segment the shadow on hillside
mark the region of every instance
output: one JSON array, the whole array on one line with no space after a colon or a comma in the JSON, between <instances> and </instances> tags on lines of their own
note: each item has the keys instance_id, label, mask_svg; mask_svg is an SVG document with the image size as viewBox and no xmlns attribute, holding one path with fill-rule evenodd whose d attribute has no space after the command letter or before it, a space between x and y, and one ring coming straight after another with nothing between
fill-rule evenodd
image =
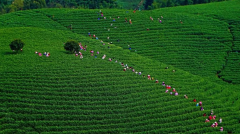
<instances>
[{"instance_id":1,"label":"shadow on hillside","mask_svg":"<svg viewBox=\"0 0 240 134\"><path fill-rule=\"evenodd\" d=\"M4 55L8 55L17 54L19 53L13 52L3 52Z\"/></svg>"},{"instance_id":2,"label":"shadow on hillside","mask_svg":"<svg viewBox=\"0 0 240 134\"><path fill-rule=\"evenodd\" d=\"M68 51L59 51L66 54L74 54Z\"/></svg>"}]
</instances>

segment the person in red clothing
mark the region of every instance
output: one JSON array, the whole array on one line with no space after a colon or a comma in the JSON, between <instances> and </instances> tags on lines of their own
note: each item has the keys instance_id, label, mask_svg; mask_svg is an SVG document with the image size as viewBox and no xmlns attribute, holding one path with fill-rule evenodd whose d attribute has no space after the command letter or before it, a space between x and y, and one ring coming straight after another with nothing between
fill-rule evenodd
<instances>
[{"instance_id":1,"label":"person in red clothing","mask_svg":"<svg viewBox=\"0 0 240 134\"><path fill-rule=\"evenodd\" d=\"M155 83L159 83L158 79L157 81L156 79Z\"/></svg>"},{"instance_id":2,"label":"person in red clothing","mask_svg":"<svg viewBox=\"0 0 240 134\"><path fill-rule=\"evenodd\" d=\"M149 74L148 76L147 76L150 81L151 79L150 75Z\"/></svg>"},{"instance_id":3,"label":"person in red clothing","mask_svg":"<svg viewBox=\"0 0 240 134\"><path fill-rule=\"evenodd\" d=\"M196 102L196 99L194 97L193 102Z\"/></svg>"},{"instance_id":4,"label":"person in red clothing","mask_svg":"<svg viewBox=\"0 0 240 134\"><path fill-rule=\"evenodd\" d=\"M212 116L210 115L208 119L211 120L212 120Z\"/></svg>"},{"instance_id":5,"label":"person in red clothing","mask_svg":"<svg viewBox=\"0 0 240 134\"><path fill-rule=\"evenodd\" d=\"M125 18L125 22L128 22L127 18Z\"/></svg>"},{"instance_id":6,"label":"person in red clothing","mask_svg":"<svg viewBox=\"0 0 240 134\"><path fill-rule=\"evenodd\" d=\"M204 113L203 116L206 116L206 113Z\"/></svg>"}]
</instances>

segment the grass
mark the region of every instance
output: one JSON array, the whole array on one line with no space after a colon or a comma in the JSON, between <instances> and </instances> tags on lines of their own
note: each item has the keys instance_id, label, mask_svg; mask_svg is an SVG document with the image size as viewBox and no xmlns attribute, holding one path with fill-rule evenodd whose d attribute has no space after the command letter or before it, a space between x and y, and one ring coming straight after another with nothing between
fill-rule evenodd
<instances>
[{"instance_id":1,"label":"grass","mask_svg":"<svg viewBox=\"0 0 240 134\"><path fill-rule=\"evenodd\" d=\"M158 10L138 12L134 13L126 10L102 10L106 19L100 17L97 10L61 9L42 9L17 12L0 16L0 42L1 48L0 55L0 98L1 102L0 107L0 133L7 133L130 133L217 133L219 128L210 128L211 123L204 123L206 117L202 117L203 113L209 114L212 108L217 117L223 117L223 123L218 125L224 128L224 133L239 133L239 85L236 85L239 81L238 72L232 70L238 70L237 60L239 59L238 53L232 51L237 51L238 17L230 18L226 17L221 10L224 5L229 4L228 14L237 14L237 1L228 1L226 2L214 3L199 5L169 8ZM87 51L82 51L84 58L80 59L72 54L67 54L63 47L63 43L70 39L74 39L87 46ZM26 44L21 53L15 54L10 51L8 44L15 38L21 38ZM166 88L161 85L162 81L172 86L179 92L179 96L172 96L164 92ZM129 70L125 72L119 62L132 66L137 72L141 71L142 75L136 74ZM204 111L199 110L192 101L195 98L203 103ZM36 55L34 51L51 53L50 57ZM101 53L96 58L90 55L90 49ZM156 84L154 80L147 80L145 76L149 74L161 83ZM88 32L97 36L99 40L88 38ZM124 18L132 19L133 25L124 22ZM208 12L216 3L218 7L212 12ZM221 79L215 75L221 69ZM232 80L232 84L222 81L222 79ZM162 15L162 24L156 20ZM108 56L105 60L101 59L104 53ZM74 25L72 31L68 28L70 24ZM183 98L184 93L188 95L188 100ZM149 15L155 18L153 22L149 19ZM130 44L133 50L127 49ZM114 58L111 63L108 58ZM102 45L101 40L107 45ZM223 63L226 68L221 68ZM217 15L224 17L220 19ZM112 22L114 17L116 21ZM180 18L183 23L179 22ZM168 65L169 69L165 69Z\"/></svg>"}]
</instances>

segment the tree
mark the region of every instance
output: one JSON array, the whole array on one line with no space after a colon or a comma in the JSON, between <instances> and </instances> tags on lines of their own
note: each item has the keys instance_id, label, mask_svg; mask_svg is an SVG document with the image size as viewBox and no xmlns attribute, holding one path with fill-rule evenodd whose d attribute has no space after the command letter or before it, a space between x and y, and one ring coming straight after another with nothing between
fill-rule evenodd
<instances>
[{"instance_id":1,"label":"tree","mask_svg":"<svg viewBox=\"0 0 240 134\"><path fill-rule=\"evenodd\" d=\"M17 10L20 10L24 7L23 0L15 0L12 2L12 6L13 4L15 6Z\"/></svg>"},{"instance_id":2,"label":"tree","mask_svg":"<svg viewBox=\"0 0 240 134\"><path fill-rule=\"evenodd\" d=\"M184 5L192 5L193 3L193 1L191 0L185 0L184 3Z\"/></svg>"},{"instance_id":3,"label":"tree","mask_svg":"<svg viewBox=\"0 0 240 134\"><path fill-rule=\"evenodd\" d=\"M17 8L16 6L11 4L12 5L7 5L5 8L7 13L14 12L18 9Z\"/></svg>"},{"instance_id":4,"label":"tree","mask_svg":"<svg viewBox=\"0 0 240 134\"><path fill-rule=\"evenodd\" d=\"M23 48L25 44L21 39L16 39L14 40L9 44L11 49L12 50L17 52Z\"/></svg>"},{"instance_id":5,"label":"tree","mask_svg":"<svg viewBox=\"0 0 240 134\"><path fill-rule=\"evenodd\" d=\"M74 40L70 40L66 42L64 46L64 49L71 52L72 53L76 52L74 51L79 52L80 48L78 42Z\"/></svg>"},{"instance_id":6,"label":"tree","mask_svg":"<svg viewBox=\"0 0 240 134\"><path fill-rule=\"evenodd\" d=\"M161 3L159 3L155 1L155 2L152 3L152 5L153 9L157 9L161 7Z\"/></svg>"},{"instance_id":7,"label":"tree","mask_svg":"<svg viewBox=\"0 0 240 134\"><path fill-rule=\"evenodd\" d=\"M23 4L24 2L24 9L33 9L42 8L46 7L46 3L45 0L24 0Z\"/></svg>"},{"instance_id":8,"label":"tree","mask_svg":"<svg viewBox=\"0 0 240 134\"><path fill-rule=\"evenodd\" d=\"M146 10L148 10L150 5L150 7L151 7L154 0L146 0L145 5L144 6Z\"/></svg>"},{"instance_id":9,"label":"tree","mask_svg":"<svg viewBox=\"0 0 240 134\"><path fill-rule=\"evenodd\" d=\"M167 7L173 7L174 5L173 1L171 0L167 0Z\"/></svg>"}]
</instances>

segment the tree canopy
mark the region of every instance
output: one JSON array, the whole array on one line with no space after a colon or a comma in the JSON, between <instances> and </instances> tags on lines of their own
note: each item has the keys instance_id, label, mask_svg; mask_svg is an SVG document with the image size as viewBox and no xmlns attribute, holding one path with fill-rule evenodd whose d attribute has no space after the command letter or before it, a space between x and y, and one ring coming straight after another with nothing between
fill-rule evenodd
<instances>
[{"instance_id":1,"label":"tree canopy","mask_svg":"<svg viewBox=\"0 0 240 134\"><path fill-rule=\"evenodd\" d=\"M14 40L9 44L11 49L12 50L17 52L23 48L25 44L21 39L16 39Z\"/></svg>"},{"instance_id":2,"label":"tree canopy","mask_svg":"<svg viewBox=\"0 0 240 134\"><path fill-rule=\"evenodd\" d=\"M151 9L152 4L154 0L146 0L144 7L146 10Z\"/></svg>"},{"instance_id":3,"label":"tree canopy","mask_svg":"<svg viewBox=\"0 0 240 134\"><path fill-rule=\"evenodd\" d=\"M74 51L79 52L80 48L78 42L74 40L70 40L66 42L64 46L64 49L72 53L76 52Z\"/></svg>"},{"instance_id":4,"label":"tree canopy","mask_svg":"<svg viewBox=\"0 0 240 134\"><path fill-rule=\"evenodd\" d=\"M159 8L176 6L185 5L197 4L214 2L219 1L224 1L222 0L143 0L135 1L135 3L130 4L129 1L125 0L0 0L0 14L17 11L20 10L25 9L23 10L29 9L46 8L44 7L53 8L75 8L94 9L115 8L122 8L121 3L125 3L125 5L128 5L128 9L133 8L131 9L136 9L136 6L139 7L143 4L143 1L145 1L144 6L145 10L149 10Z\"/></svg>"}]
</instances>

